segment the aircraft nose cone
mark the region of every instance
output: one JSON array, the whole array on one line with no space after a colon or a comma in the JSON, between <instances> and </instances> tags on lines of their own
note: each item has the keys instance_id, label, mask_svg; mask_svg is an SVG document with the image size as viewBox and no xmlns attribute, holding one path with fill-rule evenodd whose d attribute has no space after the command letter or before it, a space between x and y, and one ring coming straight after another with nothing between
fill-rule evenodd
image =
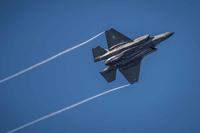
<instances>
[{"instance_id":1,"label":"aircraft nose cone","mask_svg":"<svg viewBox=\"0 0 200 133\"><path fill-rule=\"evenodd\" d=\"M174 32L167 32L166 31L165 36L168 38L174 34Z\"/></svg>"},{"instance_id":2,"label":"aircraft nose cone","mask_svg":"<svg viewBox=\"0 0 200 133\"><path fill-rule=\"evenodd\" d=\"M161 42L167 39L175 33L173 32L167 32L154 36L154 40L153 38L154 43L156 43L156 44Z\"/></svg>"}]
</instances>

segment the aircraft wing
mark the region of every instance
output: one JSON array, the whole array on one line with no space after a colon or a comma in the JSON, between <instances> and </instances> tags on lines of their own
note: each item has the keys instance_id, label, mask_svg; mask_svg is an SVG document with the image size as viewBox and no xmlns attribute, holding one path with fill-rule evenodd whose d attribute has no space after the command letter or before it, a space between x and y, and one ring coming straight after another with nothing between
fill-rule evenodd
<instances>
[{"instance_id":1,"label":"aircraft wing","mask_svg":"<svg viewBox=\"0 0 200 133\"><path fill-rule=\"evenodd\" d=\"M119 70L128 81L131 85L132 84L137 81L138 81L139 77L140 69L140 65L142 58L140 58L131 62L125 66L119 68Z\"/></svg>"},{"instance_id":2,"label":"aircraft wing","mask_svg":"<svg viewBox=\"0 0 200 133\"><path fill-rule=\"evenodd\" d=\"M109 50L112 46L125 42L129 42L132 41L132 40L119 32L112 28L111 29L106 31L105 33L108 46Z\"/></svg>"}]
</instances>

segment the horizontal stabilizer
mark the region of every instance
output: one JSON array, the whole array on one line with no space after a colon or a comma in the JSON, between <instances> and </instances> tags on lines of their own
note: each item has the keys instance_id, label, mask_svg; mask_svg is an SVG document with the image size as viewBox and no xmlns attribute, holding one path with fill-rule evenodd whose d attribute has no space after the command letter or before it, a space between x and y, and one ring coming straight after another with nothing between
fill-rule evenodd
<instances>
[{"instance_id":1,"label":"horizontal stabilizer","mask_svg":"<svg viewBox=\"0 0 200 133\"><path fill-rule=\"evenodd\" d=\"M106 68L102 71L100 72L103 77L108 81L106 82L111 82L116 79L116 68L106 67L108 68Z\"/></svg>"},{"instance_id":2,"label":"horizontal stabilizer","mask_svg":"<svg viewBox=\"0 0 200 133\"><path fill-rule=\"evenodd\" d=\"M99 61L98 57L101 56L107 52L108 51L99 46L97 46L97 47L92 49L94 59L94 63L95 62Z\"/></svg>"}]
</instances>

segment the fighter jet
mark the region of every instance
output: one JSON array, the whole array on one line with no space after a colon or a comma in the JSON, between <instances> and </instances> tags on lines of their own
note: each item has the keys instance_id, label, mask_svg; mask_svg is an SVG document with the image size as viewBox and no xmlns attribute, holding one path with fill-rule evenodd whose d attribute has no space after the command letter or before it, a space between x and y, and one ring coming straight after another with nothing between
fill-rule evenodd
<instances>
[{"instance_id":1,"label":"fighter jet","mask_svg":"<svg viewBox=\"0 0 200 133\"><path fill-rule=\"evenodd\" d=\"M103 77L109 82L115 81L116 77L116 72L118 68L119 70L128 81L131 85L139 80L139 76L141 60L143 59L143 57L155 51L156 51L156 45L165 40L174 34L174 32L167 32L155 36L151 36L148 34L142 36L134 39L131 39L116 30L112 28L105 32L106 39L107 41L108 49L105 49L99 46L96 46L98 47L92 49L93 54L94 58L94 62L96 62L104 60L105 65L107 66L104 70L100 72Z\"/></svg>"}]
</instances>

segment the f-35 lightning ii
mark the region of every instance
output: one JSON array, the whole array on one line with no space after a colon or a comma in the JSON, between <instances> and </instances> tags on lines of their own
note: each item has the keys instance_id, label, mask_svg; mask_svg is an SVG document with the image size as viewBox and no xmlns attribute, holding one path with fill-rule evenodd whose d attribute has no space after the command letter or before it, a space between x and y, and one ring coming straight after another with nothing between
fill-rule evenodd
<instances>
[{"instance_id":1,"label":"f-35 lightning ii","mask_svg":"<svg viewBox=\"0 0 200 133\"><path fill-rule=\"evenodd\" d=\"M137 81L138 81L139 77L140 68L140 64L143 57L155 51L157 51L156 50L155 46L159 43L165 40L174 34L174 32L168 32L154 36L146 35L144 35L135 39L131 39L127 37L121 33L112 28L105 32L106 39L107 41L108 49L103 49L102 47L98 46L97 47L92 49L93 54L94 58L94 62L105 60L104 62L107 66L104 70L100 72L103 77L109 82L111 82L116 79L116 70L119 69L119 70L128 81L131 85L132 84Z\"/></svg>"}]
</instances>

